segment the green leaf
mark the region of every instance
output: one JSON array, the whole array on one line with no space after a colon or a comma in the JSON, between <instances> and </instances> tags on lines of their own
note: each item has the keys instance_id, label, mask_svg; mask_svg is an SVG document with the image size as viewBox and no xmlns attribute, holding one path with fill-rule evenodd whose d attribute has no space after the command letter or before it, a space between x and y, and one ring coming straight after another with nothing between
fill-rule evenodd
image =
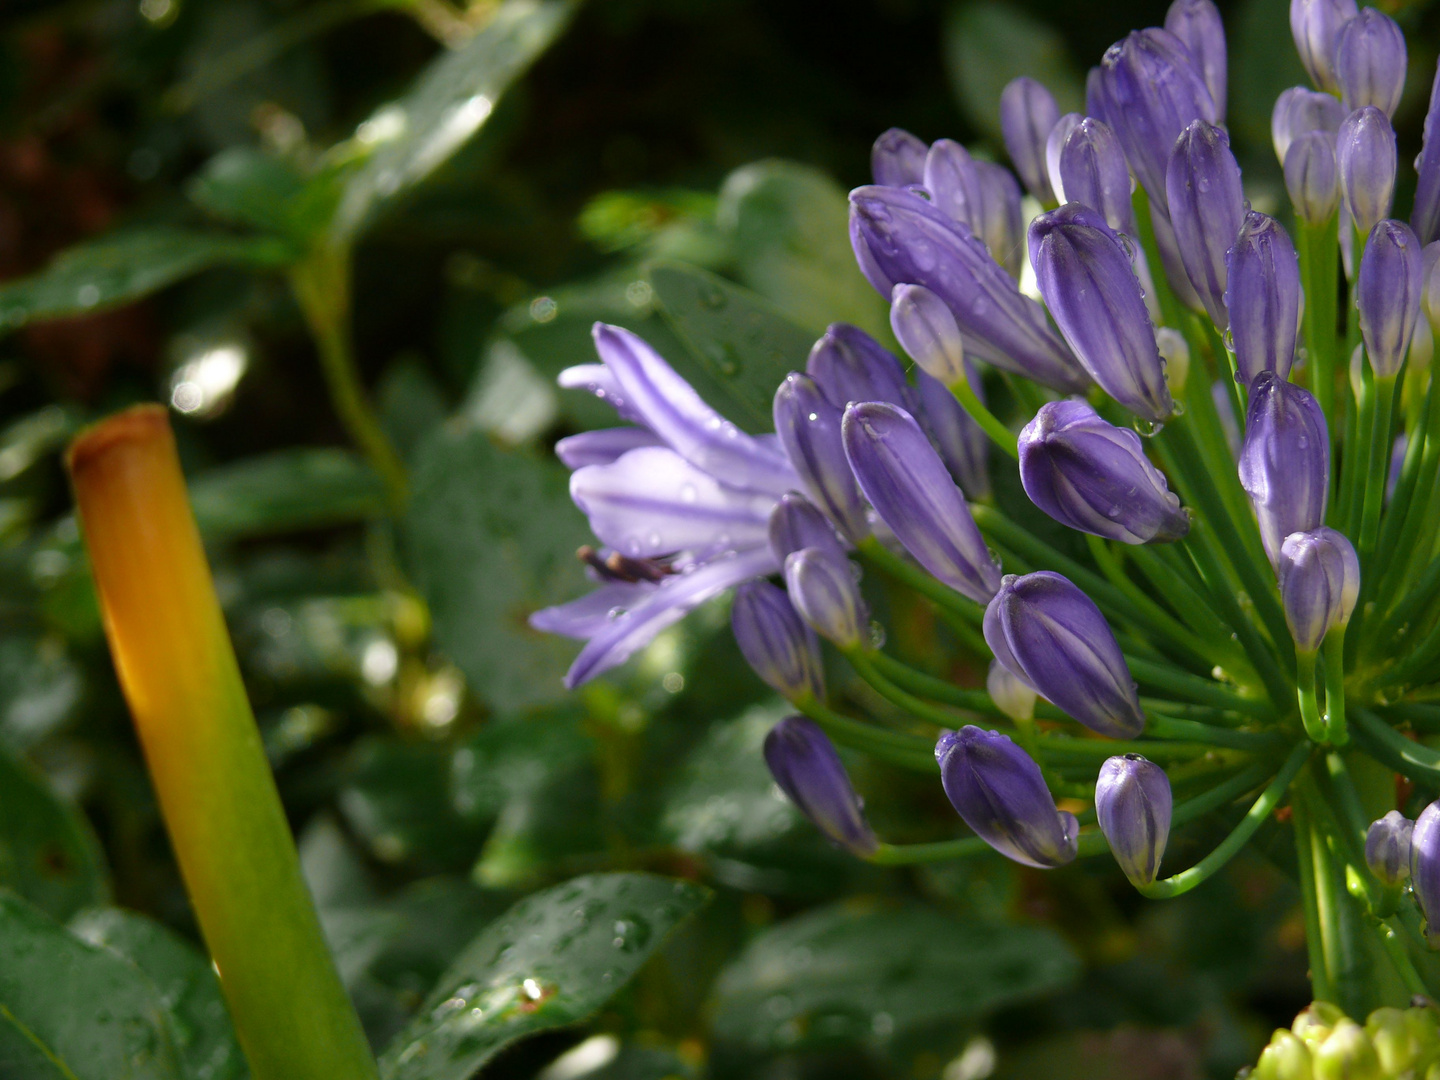
<instances>
[{"instance_id":1,"label":"green leaf","mask_svg":"<svg viewBox=\"0 0 1440 1080\"><path fill-rule=\"evenodd\" d=\"M534 792L557 774L569 772L589 761L594 751L593 739L582 728L582 712L572 701L558 707L511 721L488 723L454 750L450 773L450 795L458 812L472 821L490 821L512 799Z\"/></svg>"},{"instance_id":2,"label":"green leaf","mask_svg":"<svg viewBox=\"0 0 1440 1080\"><path fill-rule=\"evenodd\" d=\"M265 231L279 233L302 246L328 224L340 192L339 178L333 169L308 178L283 159L248 146L234 146L211 158L187 187L190 198L207 211L229 222L256 227Z\"/></svg>"},{"instance_id":3,"label":"green leaf","mask_svg":"<svg viewBox=\"0 0 1440 1080\"><path fill-rule=\"evenodd\" d=\"M164 227L125 230L63 251L40 273L0 286L0 327L16 328L32 321L87 314L135 301L164 287L213 266L283 267L292 257L290 246L273 238L253 238Z\"/></svg>"},{"instance_id":4,"label":"green leaf","mask_svg":"<svg viewBox=\"0 0 1440 1080\"><path fill-rule=\"evenodd\" d=\"M848 202L845 191L830 177L816 168L788 161L772 160L747 165L729 175L722 187L716 216L723 234L730 236L743 282L818 337L832 321L851 322L884 341L889 338L888 306L860 272L848 240Z\"/></svg>"},{"instance_id":5,"label":"green leaf","mask_svg":"<svg viewBox=\"0 0 1440 1080\"><path fill-rule=\"evenodd\" d=\"M39 637L25 634L0 637L0 745L22 752L56 731L76 713L84 691L83 676L57 636Z\"/></svg>"},{"instance_id":6,"label":"green leaf","mask_svg":"<svg viewBox=\"0 0 1440 1080\"><path fill-rule=\"evenodd\" d=\"M528 1034L581 1022L595 1012L635 974L674 926L704 903L709 892L698 886L644 874L598 874L579 878L527 898L481 932L466 948L434 988L415 1019L387 1049L379 1061L384 1080L465 1080L508 1043Z\"/></svg>"},{"instance_id":7,"label":"green leaf","mask_svg":"<svg viewBox=\"0 0 1440 1080\"><path fill-rule=\"evenodd\" d=\"M384 486L371 468L352 452L331 448L293 448L251 458L200 474L190 483L191 498L197 521L207 540L224 541L325 527L376 517L385 512Z\"/></svg>"},{"instance_id":8,"label":"green leaf","mask_svg":"<svg viewBox=\"0 0 1440 1080\"><path fill-rule=\"evenodd\" d=\"M562 676L574 654L574 645L530 628L527 619L537 608L574 599L587 585L574 551L590 539L584 519L569 501L567 471L556 462L528 452L497 449L484 432L452 423L438 430L415 451L413 489L406 525L408 570L429 605L439 646L463 671L473 692L503 713L565 696Z\"/></svg>"},{"instance_id":9,"label":"green leaf","mask_svg":"<svg viewBox=\"0 0 1440 1080\"><path fill-rule=\"evenodd\" d=\"M762 933L722 972L713 996L713 1030L716 1037L767 1051L828 1042L872 1042L930 1023L972 1018L995 1008L1051 992L1068 984L1079 973L1080 963L1059 935L1047 929L957 920L922 906L848 902L806 913Z\"/></svg>"},{"instance_id":10,"label":"green leaf","mask_svg":"<svg viewBox=\"0 0 1440 1080\"><path fill-rule=\"evenodd\" d=\"M506 0L485 27L461 48L443 55L426 70L406 97L380 111L369 123L370 138L380 141L369 160L346 181L330 231L337 243L352 241L387 203L418 185L469 140L490 116L499 97L557 37L575 8L562 0ZM365 142L365 125L358 139Z\"/></svg>"},{"instance_id":11,"label":"green leaf","mask_svg":"<svg viewBox=\"0 0 1440 1080\"><path fill-rule=\"evenodd\" d=\"M0 892L0 1075L28 1080L33 1074L21 1067L47 1058L51 1076L73 1077L77 1080L181 1080L184 1076L176 1046L177 1036L157 989L139 969L110 951L87 944L16 897ZM23 1049L28 1044L28 1063Z\"/></svg>"},{"instance_id":12,"label":"green leaf","mask_svg":"<svg viewBox=\"0 0 1440 1080\"><path fill-rule=\"evenodd\" d=\"M239 1080L249 1072L234 1033L218 979L210 962L202 953L154 921L136 913L112 907L80 912L69 924L70 931L88 943L108 949L141 969L159 992L161 1003L171 1016L185 1075L192 1080Z\"/></svg>"},{"instance_id":13,"label":"green leaf","mask_svg":"<svg viewBox=\"0 0 1440 1080\"><path fill-rule=\"evenodd\" d=\"M11 889L52 916L63 920L82 908L107 901L106 877L100 847L84 818L55 794L43 777L24 764L0 750L0 887Z\"/></svg>"},{"instance_id":14,"label":"green leaf","mask_svg":"<svg viewBox=\"0 0 1440 1080\"><path fill-rule=\"evenodd\" d=\"M815 336L792 322L762 298L711 273L681 264L665 263L650 267L649 280L663 314L691 355L694 365L686 366L677 358L670 358L709 403L746 431L759 433L773 430L772 407L776 388L791 370L802 370Z\"/></svg>"},{"instance_id":15,"label":"green leaf","mask_svg":"<svg viewBox=\"0 0 1440 1080\"><path fill-rule=\"evenodd\" d=\"M1069 56L1065 40L1057 31L1016 7L996 0L978 0L953 6L945 19L943 44L949 77L960 107L970 121L994 141L1000 142L999 101L1004 87L1015 78L1029 75L1044 84L1055 96L1061 112L1083 111L1084 85Z\"/></svg>"}]
</instances>

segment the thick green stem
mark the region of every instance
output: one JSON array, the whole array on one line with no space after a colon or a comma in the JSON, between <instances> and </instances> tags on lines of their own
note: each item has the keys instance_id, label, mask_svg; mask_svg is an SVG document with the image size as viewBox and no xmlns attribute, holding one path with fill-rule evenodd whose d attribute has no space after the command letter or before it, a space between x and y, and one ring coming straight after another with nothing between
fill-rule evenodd
<instances>
[{"instance_id":1,"label":"thick green stem","mask_svg":"<svg viewBox=\"0 0 1440 1080\"><path fill-rule=\"evenodd\" d=\"M1317 653L1313 651L1297 651L1297 697L1300 714L1307 735L1314 743L1321 744L1327 742L1325 725L1318 710L1315 689L1315 678Z\"/></svg>"},{"instance_id":2,"label":"thick green stem","mask_svg":"<svg viewBox=\"0 0 1440 1080\"><path fill-rule=\"evenodd\" d=\"M921 737L882 729L842 716L813 698L805 698L791 702L799 711L813 720L836 742L867 753L895 765L917 771L933 774L939 772L933 751L933 742Z\"/></svg>"},{"instance_id":3,"label":"thick green stem","mask_svg":"<svg viewBox=\"0 0 1440 1080\"><path fill-rule=\"evenodd\" d=\"M1345 701L1344 655L1345 651L1346 627L1340 626L1326 634L1323 645L1325 664L1326 702L1325 726L1327 741L1334 746L1345 746L1349 740Z\"/></svg>"},{"instance_id":4,"label":"thick green stem","mask_svg":"<svg viewBox=\"0 0 1440 1080\"><path fill-rule=\"evenodd\" d=\"M1358 550L1363 570L1374 571L1373 555L1379 534L1381 510L1384 504L1391 453L1394 406L1400 381L1395 375L1377 379L1375 385L1376 410L1371 431L1361 515Z\"/></svg>"},{"instance_id":5,"label":"thick green stem","mask_svg":"<svg viewBox=\"0 0 1440 1080\"><path fill-rule=\"evenodd\" d=\"M991 413L972 388L967 379L961 379L949 388L971 418L981 427L994 443L1007 453L1013 459L1018 460L1018 437Z\"/></svg>"},{"instance_id":6,"label":"thick green stem","mask_svg":"<svg viewBox=\"0 0 1440 1080\"><path fill-rule=\"evenodd\" d=\"M1352 732L1357 743L1373 757L1405 776L1433 785L1440 784L1440 753L1415 741L1406 738L1366 708L1354 708L1349 713L1353 721Z\"/></svg>"},{"instance_id":7,"label":"thick green stem","mask_svg":"<svg viewBox=\"0 0 1440 1080\"><path fill-rule=\"evenodd\" d=\"M1347 430L1346 448L1348 452L1342 462L1342 472L1340 484L1339 528L1348 536L1358 537L1363 514L1364 496L1362 485L1369 473L1369 462L1377 403L1376 385L1370 366L1362 363L1360 395L1355 404L1353 431Z\"/></svg>"},{"instance_id":8,"label":"thick green stem","mask_svg":"<svg viewBox=\"0 0 1440 1080\"><path fill-rule=\"evenodd\" d=\"M1320 1001L1335 1001L1335 988L1326 962L1320 922L1320 909L1314 862L1313 830L1303 801L1295 798L1292 802L1292 817L1307 948L1313 999Z\"/></svg>"},{"instance_id":9,"label":"thick green stem","mask_svg":"<svg viewBox=\"0 0 1440 1080\"><path fill-rule=\"evenodd\" d=\"M891 866L919 864L954 860L989 853L995 850L979 837L967 837L954 840L912 844L883 844L867 859L872 863Z\"/></svg>"}]
</instances>

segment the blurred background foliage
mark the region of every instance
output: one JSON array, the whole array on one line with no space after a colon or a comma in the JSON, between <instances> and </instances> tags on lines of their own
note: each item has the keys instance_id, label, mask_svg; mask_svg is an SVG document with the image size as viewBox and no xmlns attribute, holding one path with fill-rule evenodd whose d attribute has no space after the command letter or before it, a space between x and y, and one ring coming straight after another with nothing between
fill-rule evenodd
<instances>
[{"instance_id":1,"label":"blurred background foliage","mask_svg":"<svg viewBox=\"0 0 1440 1080\"><path fill-rule=\"evenodd\" d=\"M509 1078L1181 1078L1232 1075L1305 1001L1303 930L1282 852L1244 859L1208 886L1167 905L1140 901L1105 860L1042 873L993 859L886 872L832 850L777 794L758 752L765 730L783 714L734 649L723 604L701 610L615 675L570 694L559 683L574 646L527 629L528 612L583 589L575 548L589 538L549 448L559 436L610 422L594 399L552 386L560 368L592 359L588 328L596 318L636 328L742 427L766 429L772 388L833 319L886 335L885 307L852 266L843 193L867 179L870 141L892 124L999 152L995 103L1009 78L1031 73L1078 106L1085 68L1128 29L1160 22L1163 3L966 0L592 0L587 4L427 0L12 0L0 15L0 408L0 887L0 959L23 936L101 943L135 962L87 978L85 994L130 994L147 977L185 1035L183 1076L242 1076L107 654L58 452L82 423L140 399L169 401L230 625L327 933L375 1047L445 1018L425 996L458 955L480 957L508 927L493 921L522 896L596 870L646 870L709 885L714 897L662 943L693 894L652 927L620 918L612 947L636 955L549 1022L494 1035L486 1075ZM1279 204L1268 111L1279 90L1302 81L1281 0L1222 3L1231 35L1231 131L1258 209ZM403 468L408 499L357 451L316 352L325 327L351 327L355 366ZM851 764L879 830L898 842L954 836L957 823L939 788L858 758ZM982 676L911 601L866 583L903 653L965 683ZM1397 8L1413 50L1406 102L1396 115L1403 157L1415 153L1440 27L1423 0ZM1171 843L1179 859L1214 842L1201 826ZM401 1039L386 1075L408 1074ZM13 963L0 997L26 988ZM869 693L835 671L840 696Z\"/></svg>"}]
</instances>

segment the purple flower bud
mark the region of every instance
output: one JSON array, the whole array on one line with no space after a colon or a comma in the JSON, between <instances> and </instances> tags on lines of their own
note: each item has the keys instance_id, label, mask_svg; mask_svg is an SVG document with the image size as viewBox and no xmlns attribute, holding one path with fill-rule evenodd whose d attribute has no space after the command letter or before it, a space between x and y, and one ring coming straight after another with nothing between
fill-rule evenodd
<instances>
[{"instance_id":1,"label":"purple flower bud","mask_svg":"<svg viewBox=\"0 0 1440 1080\"><path fill-rule=\"evenodd\" d=\"M869 857L880 845L863 812L862 804L834 747L819 726L803 716L790 716L777 723L766 736L763 751L767 765L778 786L812 823L835 843L861 857Z\"/></svg>"},{"instance_id":2,"label":"purple flower bud","mask_svg":"<svg viewBox=\"0 0 1440 1080\"><path fill-rule=\"evenodd\" d=\"M1297 138L1310 132L1321 131L1335 134L1348 112L1333 95L1300 87L1294 87L1284 91L1278 96L1272 114L1271 125L1272 137L1278 160L1284 164L1290 144Z\"/></svg>"},{"instance_id":3,"label":"purple flower bud","mask_svg":"<svg viewBox=\"0 0 1440 1080\"><path fill-rule=\"evenodd\" d=\"M837 322L831 324L812 348L806 363L806 373L812 377L831 404L840 410L853 401L881 400L903 405L908 401L904 368L893 354L863 330L850 324Z\"/></svg>"},{"instance_id":4,"label":"purple flower bud","mask_svg":"<svg viewBox=\"0 0 1440 1080\"><path fill-rule=\"evenodd\" d=\"M1023 224L1020 187L1009 171L994 163L974 160L961 145L951 140L939 140L932 146L926 159L924 184L934 203L952 219L966 226L973 235L982 240L990 254L1014 277L1019 273L1021 252L1019 245Z\"/></svg>"},{"instance_id":5,"label":"purple flower bud","mask_svg":"<svg viewBox=\"0 0 1440 1080\"><path fill-rule=\"evenodd\" d=\"M923 183L924 164L928 148L924 142L912 134L900 128L891 128L880 135L873 144L871 158L872 175L876 184L885 186L906 187Z\"/></svg>"},{"instance_id":6,"label":"purple flower bud","mask_svg":"<svg viewBox=\"0 0 1440 1080\"><path fill-rule=\"evenodd\" d=\"M1078 822L1073 814L1058 810L1037 764L1007 736L968 724L958 732L945 732L935 745L945 792L962 819L987 844L1014 861L1038 868L1052 868L1071 862L1077 854Z\"/></svg>"},{"instance_id":7,"label":"purple flower bud","mask_svg":"<svg viewBox=\"0 0 1440 1080\"><path fill-rule=\"evenodd\" d=\"M1085 119L1084 114L1072 112L1062 115L1046 137L1045 152L1045 162L1046 172L1055 198L1060 204L1070 200L1064 195L1063 180L1059 167L1060 157L1065 141L1073 130Z\"/></svg>"},{"instance_id":8,"label":"purple flower bud","mask_svg":"<svg viewBox=\"0 0 1440 1080\"><path fill-rule=\"evenodd\" d=\"M916 378L916 394L922 408L924 426L941 458L966 497L972 501L988 498L992 491L988 470L988 460L991 443L989 437L961 406L950 389L938 380L919 369ZM983 403L984 399L983 385L972 364L966 361L967 380Z\"/></svg>"},{"instance_id":9,"label":"purple flower bud","mask_svg":"<svg viewBox=\"0 0 1440 1080\"><path fill-rule=\"evenodd\" d=\"M1049 183L1045 162L1045 140L1060 117L1058 106L1049 90L1032 78L1021 77L1011 81L1002 92L1000 100L1000 122L1007 151L1026 188L1042 205L1053 204L1054 196Z\"/></svg>"},{"instance_id":10,"label":"purple flower bud","mask_svg":"<svg viewBox=\"0 0 1440 1080\"><path fill-rule=\"evenodd\" d=\"M1397 156L1395 134L1386 115L1374 106L1366 106L1350 114L1342 123L1337 138L1336 153L1342 191L1356 229L1368 234L1379 221L1389 216L1394 190L1397 167Z\"/></svg>"},{"instance_id":11,"label":"purple flower bud","mask_svg":"<svg viewBox=\"0 0 1440 1080\"><path fill-rule=\"evenodd\" d=\"M1078 202L1099 212L1112 230L1133 236L1137 233L1131 199L1131 179L1124 153L1113 130L1103 122L1087 117L1066 138L1059 155L1059 171L1067 202Z\"/></svg>"},{"instance_id":12,"label":"purple flower bud","mask_svg":"<svg viewBox=\"0 0 1440 1080\"><path fill-rule=\"evenodd\" d=\"M869 612L860 594L850 560L828 548L814 546L791 553L784 562L784 577L791 602L804 621L818 634L843 649L860 645L868 628Z\"/></svg>"},{"instance_id":13,"label":"purple flower bud","mask_svg":"<svg viewBox=\"0 0 1440 1080\"><path fill-rule=\"evenodd\" d=\"M851 238L860 266L876 289L888 300L896 283L915 283L930 289L949 306L972 352L998 365L1062 392L1081 392L1090 385L1078 363L1047 322L1043 309L1027 297L966 227L950 219L939 208L912 192L871 186L851 191Z\"/></svg>"},{"instance_id":14,"label":"purple flower bud","mask_svg":"<svg viewBox=\"0 0 1440 1080\"><path fill-rule=\"evenodd\" d=\"M1230 314L1233 346L1237 361L1239 381L1248 386L1258 371L1267 370L1287 378L1294 358L1301 299L1301 288L1298 257L1288 234L1274 218L1250 210L1247 214L1227 258L1227 284L1225 300Z\"/></svg>"},{"instance_id":15,"label":"purple flower bud","mask_svg":"<svg viewBox=\"0 0 1440 1080\"><path fill-rule=\"evenodd\" d=\"M1400 221L1384 220L1375 226L1365 247L1357 281L1356 300L1366 353L1376 376L1384 379L1398 374L1406 355L1420 314L1424 284L1424 253L1420 242L1408 225Z\"/></svg>"},{"instance_id":16,"label":"purple flower bud","mask_svg":"<svg viewBox=\"0 0 1440 1080\"><path fill-rule=\"evenodd\" d=\"M1339 171L1336 157L1337 141L1335 135L1324 131L1314 131L1297 136L1290 144L1284 162L1284 180L1296 215L1305 225L1318 226L1328 222L1340 206L1341 195Z\"/></svg>"},{"instance_id":17,"label":"purple flower bud","mask_svg":"<svg viewBox=\"0 0 1440 1080\"><path fill-rule=\"evenodd\" d=\"M1422 295L1422 306L1434 334L1440 337L1440 331L1435 328L1440 325L1440 241L1433 241L1422 249L1424 260L1424 289Z\"/></svg>"},{"instance_id":18,"label":"purple flower bud","mask_svg":"<svg viewBox=\"0 0 1440 1080\"><path fill-rule=\"evenodd\" d=\"M1301 652L1310 653L1317 651L1330 630L1347 624L1356 602L1360 584L1360 568L1357 555L1348 538L1334 529L1323 527L1311 531L1291 533L1282 543L1277 573L1286 619L1297 647Z\"/></svg>"},{"instance_id":19,"label":"purple flower bud","mask_svg":"<svg viewBox=\"0 0 1440 1080\"><path fill-rule=\"evenodd\" d=\"M1036 218L1029 231L1030 255L1040 289L1055 322L1091 377L1113 398L1146 420L1163 421L1174 410L1144 299L1126 249L1098 212L1075 202Z\"/></svg>"},{"instance_id":20,"label":"purple flower bud","mask_svg":"<svg viewBox=\"0 0 1440 1080\"><path fill-rule=\"evenodd\" d=\"M902 348L921 369L949 387L966 378L962 335L948 306L931 291L919 285L900 284L895 286L891 300L890 323L895 336Z\"/></svg>"},{"instance_id":21,"label":"purple flower bud","mask_svg":"<svg viewBox=\"0 0 1440 1080\"><path fill-rule=\"evenodd\" d=\"M1191 282L1182 262L1173 225L1168 217L1153 200L1150 206L1150 217L1155 239L1165 276L1177 298L1186 307L1197 312L1205 312L1204 305Z\"/></svg>"},{"instance_id":22,"label":"purple flower bud","mask_svg":"<svg viewBox=\"0 0 1440 1080\"><path fill-rule=\"evenodd\" d=\"M1135 31L1108 49L1101 63L1106 122L1114 129L1134 173L1160 211L1167 215L1166 168L1172 147L1181 133L1197 118L1213 123L1218 119L1215 104L1188 48L1173 33L1157 28Z\"/></svg>"},{"instance_id":23,"label":"purple flower bud","mask_svg":"<svg viewBox=\"0 0 1440 1080\"><path fill-rule=\"evenodd\" d=\"M1339 33L1342 26L1358 14L1356 0L1290 0L1290 23L1295 44L1301 60L1316 87L1322 91L1337 93L1340 89L1334 70L1334 60Z\"/></svg>"},{"instance_id":24,"label":"purple flower bud","mask_svg":"<svg viewBox=\"0 0 1440 1080\"><path fill-rule=\"evenodd\" d=\"M1000 572L979 531L961 492L915 420L905 411L889 404L872 402L849 406L842 425L845 452L861 489L877 513L911 555L936 578L979 603L987 602L999 586Z\"/></svg>"},{"instance_id":25,"label":"purple flower bud","mask_svg":"<svg viewBox=\"0 0 1440 1080\"><path fill-rule=\"evenodd\" d=\"M1348 112L1372 105L1391 117L1401 98L1406 77L1407 53L1403 32L1394 20L1372 7L1367 7L1341 27L1337 35L1334 56L1334 72L1342 91L1342 101Z\"/></svg>"},{"instance_id":26,"label":"purple flower bud","mask_svg":"<svg viewBox=\"0 0 1440 1080\"><path fill-rule=\"evenodd\" d=\"M1440 239L1440 69L1437 70L1423 129L1422 150L1415 163L1418 179L1412 216L1412 224L1421 241L1427 245Z\"/></svg>"},{"instance_id":27,"label":"purple flower bud","mask_svg":"<svg viewBox=\"0 0 1440 1080\"><path fill-rule=\"evenodd\" d=\"M1104 91L1103 73L1100 65L1090 67L1087 73L1085 87L1086 104L1085 109L1086 115L1102 122L1106 121L1106 105Z\"/></svg>"},{"instance_id":28,"label":"purple flower bud","mask_svg":"<svg viewBox=\"0 0 1440 1080\"><path fill-rule=\"evenodd\" d=\"M1044 404L1019 436L1019 469L1023 487L1034 504L1054 519L1079 531L1131 544L1176 540L1188 532L1191 521L1161 475L1146 457L1136 432L1113 426L1101 418L1089 404L1076 398Z\"/></svg>"},{"instance_id":29,"label":"purple flower bud","mask_svg":"<svg viewBox=\"0 0 1440 1080\"><path fill-rule=\"evenodd\" d=\"M870 534L864 504L846 459L841 439L842 410L832 404L809 375L791 372L776 391L773 408L774 423L780 443L810 497L834 523L849 541L857 542Z\"/></svg>"},{"instance_id":30,"label":"purple flower bud","mask_svg":"<svg viewBox=\"0 0 1440 1080\"><path fill-rule=\"evenodd\" d=\"M1172 795L1168 778L1162 768L1136 753L1107 758L1100 771L1096 783L1095 801L1098 823L1118 864L1129 879L1139 887L1155 882L1168 838L1172 812Z\"/></svg>"},{"instance_id":31,"label":"purple flower bud","mask_svg":"<svg viewBox=\"0 0 1440 1080\"><path fill-rule=\"evenodd\" d=\"M1440 801L1429 804L1415 822L1411 836L1410 871L1414 896L1426 920L1425 931L1427 942L1432 949L1440 948Z\"/></svg>"},{"instance_id":32,"label":"purple flower bud","mask_svg":"<svg viewBox=\"0 0 1440 1080\"><path fill-rule=\"evenodd\" d=\"M737 588L732 609L732 629L739 648L752 669L772 688L789 700L823 699L824 693L823 669L817 636L800 619L784 590L764 580L747 582Z\"/></svg>"},{"instance_id":33,"label":"purple flower bud","mask_svg":"<svg viewBox=\"0 0 1440 1080\"><path fill-rule=\"evenodd\" d=\"M1163 26L1187 46L1200 70L1206 86L1214 103L1217 122L1223 121L1226 109L1227 93L1227 54L1223 23L1219 11L1210 0L1174 0L1167 13Z\"/></svg>"},{"instance_id":34,"label":"purple flower bud","mask_svg":"<svg viewBox=\"0 0 1440 1080\"><path fill-rule=\"evenodd\" d=\"M839 557L844 557L845 550L833 524L815 505L798 492L789 492L779 499L771 513L768 524L768 537L771 550L777 562L782 565L786 557L793 552L810 547L822 547L832 549Z\"/></svg>"},{"instance_id":35,"label":"purple flower bud","mask_svg":"<svg viewBox=\"0 0 1440 1080\"><path fill-rule=\"evenodd\" d=\"M1166 181L1168 203L1183 265L1216 328L1227 329L1229 317L1224 302L1226 275L1225 258L1241 227L1246 207L1239 168L1230 150L1228 137L1221 129L1201 120L1189 125L1176 141L1168 163Z\"/></svg>"},{"instance_id":36,"label":"purple flower bud","mask_svg":"<svg viewBox=\"0 0 1440 1080\"><path fill-rule=\"evenodd\" d=\"M1377 879L1387 886L1394 887L1401 885L1410 875L1413 823L1397 810L1392 810L1368 827L1365 844L1365 856L1367 864Z\"/></svg>"},{"instance_id":37,"label":"purple flower bud","mask_svg":"<svg viewBox=\"0 0 1440 1080\"><path fill-rule=\"evenodd\" d=\"M1143 731L1145 719L1138 700L1135 683L1109 625L1093 601L1068 579L1054 572L1042 571L1023 576L1007 575L984 613L983 634L996 659L1070 716L1097 733L1115 738L1131 738Z\"/></svg>"},{"instance_id":38,"label":"purple flower bud","mask_svg":"<svg viewBox=\"0 0 1440 1080\"><path fill-rule=\"evenodd\" d=\"M987 672L986 689L991 698L1002 713L1014 720L1031 720L1034 716L1035 705L1038 697L1035 690L997 661L992 659Z\"/></svg>"},{"instance_id":39,"label":"purple flower bud","mask_svg":"<svg viewBox=\"0 0 1440 1080\"><path fill-rule=\"evenodd\" d=\"M1272 563L1277 565L1285 538L1292 533L1316 530L1323 524L1329 481L1329 439L1324 415L1314 397L1306 390L1270 372L1262 370L1251 381L1246 428L1239 461L1239 477L1255 508L1265 550Z\"/></svg>"}]
</instances>

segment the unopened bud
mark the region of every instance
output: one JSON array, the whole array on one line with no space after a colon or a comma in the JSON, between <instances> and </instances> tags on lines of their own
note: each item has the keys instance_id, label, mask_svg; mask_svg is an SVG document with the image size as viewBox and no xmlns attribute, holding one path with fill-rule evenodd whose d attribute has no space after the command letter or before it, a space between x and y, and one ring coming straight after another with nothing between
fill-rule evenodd
<instances>
[{"instance_id":1,"label":"unopened bud","mask_svg":"<svg viewBox=\"0 0 1440 1080\"><path fill-rule=\"evenodd\" d=\"M1370 871L1384 884L1393 888L1401 884L1410 876L1411 843L1414 824L1398 811L1391 811L1370 825L1366 835L1365 856Z\"/></svg>"},{"instance_id":2,"label":"unopened bud","mask_svg":"<svg viewBox=\"0 0 1440 1080\"><path fill-rule=\"evenodd\" d=\"M1007 716L1016 721L1027 721L1033 719L1037 695L1036 691L1017 675L1013 673L997 660L992 660L987 675L987 691L998 708Z\"/></svg>"},{"instance_id":3,"label":"unopened bud","mask_svg":"<svg viewBox=\"0 0 1440 1080\"><path fill-rule=\"evenodd\" d=\"M1290 1031L1279 1029L1274 1034L1270 1043L1264 1048L1256 1065L1250 1076L1250 1080L1313 1080L1311 1051L1302 1040Z\"/></svg>"},{"instance_id":4,"label":"unopened bud","mask_svg":"<svg viewBox=\"0 0 1440 1080\"><path fill-rule=\"evenodd\" d=\"M1335 1024L1329 1036L1315 1050L1313 1056L1313 1072L1315 1080L1385 1080L1375 1048L1361 1026L1350 1018L1343 1018Z\"/></svg>"}]
</instances>

